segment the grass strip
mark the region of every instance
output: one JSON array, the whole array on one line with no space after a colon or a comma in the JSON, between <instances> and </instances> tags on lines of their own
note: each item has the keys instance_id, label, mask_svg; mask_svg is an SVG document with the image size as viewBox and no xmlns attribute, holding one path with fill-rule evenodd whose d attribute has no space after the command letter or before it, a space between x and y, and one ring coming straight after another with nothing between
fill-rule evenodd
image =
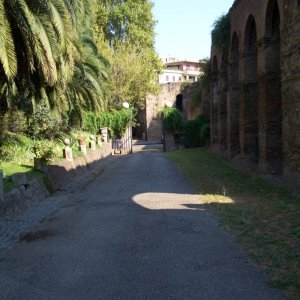
<instances>
[{"instance_id":1,"label":"grass strip","mask_svg":"<svg viewBox=\"0 0 300 300\"><path fill-rule=\"evenodd\" d=\"M254 174L248 174L235 168L227 161L201 148L197 148L167 153L166 156L176 164L193 184L201 194L201 198L205 206L214 212L226 229L233 233L243 247L257 263L261 265L270 276L272 286L287 290L292 299L300 299L300 196L295 194L285 187L273 184Z\"/></svg>"}]
</instances>

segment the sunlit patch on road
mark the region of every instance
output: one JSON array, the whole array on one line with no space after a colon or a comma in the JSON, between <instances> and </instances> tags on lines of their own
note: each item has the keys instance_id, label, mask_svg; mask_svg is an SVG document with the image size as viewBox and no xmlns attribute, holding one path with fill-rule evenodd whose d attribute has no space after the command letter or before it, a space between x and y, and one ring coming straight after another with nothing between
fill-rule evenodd
<instances>
[{"instance_id":1,"label":"sunlit patch on road","mask_svg":"<svg viewBox=\"0 0 300 300\"><path fill-rule=\"evenodd\" d=\"M133 201L137 204L145 208L152 210L166 210L170 209L175 210L203 210L200 195L185 194L167 193L144 193L133 196Z\"/></svg>"}]
</instances>

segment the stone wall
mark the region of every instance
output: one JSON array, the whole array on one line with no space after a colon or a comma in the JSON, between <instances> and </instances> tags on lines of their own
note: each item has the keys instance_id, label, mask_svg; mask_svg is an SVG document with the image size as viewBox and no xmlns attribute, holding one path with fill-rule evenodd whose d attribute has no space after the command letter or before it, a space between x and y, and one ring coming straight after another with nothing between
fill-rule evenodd
<instances>
[{"instance_id":1,"label":"stone wall","mask_svg":"<svg viewBox=\"0 0 300 300\"><path fill-rule=\"evenodd\" d=\"M231 39L228 56L213 46L211 52L213 76L212 91L210 104L211 128L211 140L212 146L217 152L230 158L240 157L257 165L262 172L282 174L296 183L300 183L300 67L300 54L299 50L300 30L300 13L299 0L237 0L229 11L231 23Z\"/></svg>"},{"instance_id":2,"label":"stone wall","mask_svg":"<svg viewBox=\"0 0 300 300\"><path fill-rule=\"evenodd\" d=\"M16 188L11 191L0 196L0 217L11 216L16 216L22 212L26 209L36 205L36 204L40 202L50 195L42 179L36 178L27 182L26 186L23 185L18 188Z\"/></svg>"},{"instance_id":3,"label":"stone wall","mask_svg":"<svg viewBox=\"0 0 300 300\"><path fill-rule=\"evenodd\" d=\"M176 103L178 96L182 96L182 110L184 118L187 120L193 119L201 113L203 113L209 116L209 96L208 92L203 92L201 96L201 101L199 101L199 105L193 106L191 99L193 94L199 92L200 90L199 82L191 83L192 84L174 83L162 84L160 92L157 96L153 95L148 95L146 102L146 106L145 111L146 119L144 131L147 139L150 140L160 140L163 133L163 124L160 112L162 111L164 107L169 106L176 107Z\"/></svg>"},{"instance_id":4,"label":"stone wall","mask_svg":"<svg viewBox=\"0 0 300 300\"><path fill-rule=\"evenodd\" d=\"M87 155L74 158L73 163L66 160L63 160L57 164L49 165L47 166L46 173L50 183L53 191L63 190L71 183L76 179L84 175L88 172L93 168L97 168L103 164L112 156L112 146L111 142L107 143L103 143L101 148L92 151L88 151Z\"/></svg>"},{"instance_id":5,"label":"stone wall","mask_svg":"<svg viewBox=\"0 0 300 300\"><path fill-rule=\"evenodd\" d=\"M160 91L158 95L148 95L146 102L146 126L145 131L147 140L160 140L163 133L163 125L161 116L161 112L166 105L167 104L174 106L176 105L176 96L181 94L181 83L170 83L166 84L162 84L160 87Z\"/></svg>"},{"instance_id":6,"label":"stone wall","mask_svg":"<svg viewBox=\"0 0 300 300\"><path fill-rule=\"evenodd\" d=\"M112 158L112 150L111 143L103 143L102 148L92 151L88 151L87 155L75 158L73 162L68 162L67 160L63 160L57 164L45 166L43 168L48 178L47 187L53 191L51 192L70 190L76 190L84 184L86 180L90 180L97 176L106 162ZM20 184L20 187L14 189L8 193L0 194L0 220L15 218L45 199L50 196L50 194L46 187L43 178L37 178L30 180L26 174L22 173L15 174L15 182ZM84 180L80 177L87 175Z\"/></svg>"}]
</instances>

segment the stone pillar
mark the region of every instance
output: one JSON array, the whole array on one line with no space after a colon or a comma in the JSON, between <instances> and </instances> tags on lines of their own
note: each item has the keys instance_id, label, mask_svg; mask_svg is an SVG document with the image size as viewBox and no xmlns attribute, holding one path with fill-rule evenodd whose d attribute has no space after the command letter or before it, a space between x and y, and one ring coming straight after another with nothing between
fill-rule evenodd
<instances>
[{"instance_id":1,"label":"stone pillar","mask_svg":"<svg viewBox=\"0 0 300 300\"><path fill-rule=\"evenodd\" d=\"M103 140L104 143L108 143L108 128L106 127L102 128L101 129L101 133Z\"/></svg>"},{"instance_id":2,"label":"stone pillar","mask_svg":"<svg viewBox=\"0 0 300 300\"><path fill-rule=\"evenodd\" d=\"M87 155L87 151L86 147L85 140L81 139L79 141L79 150L85 155Z\"/></svg>"},{"instance_id":3,"label":"stone pillar","mask_svg":"<svg viewBox=\"0 0 300 300\"><path fill-rule=\"evenodd\" d=\"M296 186L300 187L300 100L300 55L299 48L300 26L299 1L293 1L285 1L285 5L283 11L282 37L281 38L282 43L281 48L282 91L283 131L283 172L286 179L291 182L294 182Z\"/></svg>"},{"instance_id":4,"label":"stone pillar","mask_svg":"<svg viewBox=\"0 0 300 300\"><path fill-rule=\"evenodd\" d=\"M70 146L70 139L66 138L64 141L65 146L66 146L64 150L63 151L63 156L66 160L71 162L73 161L72 148Z\"/></svg>"},{"instance_id":5,"label":"stone pillar","mask_svg":"<svg viewBox=\"0 0 300 300\"><path fill-rule=\"evenodd\" d=\"M102 136L100 135L98 135L96 139L96 142L99 147L102 148Z\"/></svg>"},{"instance_id":6,"label":"stone pillar","mask_svg":"<svg viewBox=\"0 0 300 300\"><path fill-rule=\"evenodd\" d=\"M96 150L96 144L95 137L96 136L92 135L90 137L90 148L92 151Z\"/></svg>"},{"instance_id":7,"label":"stone pillar","mask_svg":"<svg viewBox=\"0 0 300 300\"><path fill-rule=\"evenodd\" d=\"M223 62L222 70L220 74L219 85L219 94L220 92L218 107L218 143L220 148L220 152L224 154L226 154L228 150L227 137L227 113L228 115L227 106L227 97L228 89L227 62Z\"/></svg>"}]
</instances>

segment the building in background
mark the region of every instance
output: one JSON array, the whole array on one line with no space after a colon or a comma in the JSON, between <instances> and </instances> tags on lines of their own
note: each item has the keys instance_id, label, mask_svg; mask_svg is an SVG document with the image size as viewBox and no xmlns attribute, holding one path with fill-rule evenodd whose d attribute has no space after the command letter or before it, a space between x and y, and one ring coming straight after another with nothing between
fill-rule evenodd
<instances>
[{"instance_id":1,"label":"building in background","mask_svg":"<svg viewBox=\"0 0 300 300\"><path fill-rule=\"evenodd\" d=\"M163 73L159 77L159 83L161 84L181 82L197 82L201 72L199 62L200 61L184 59L180 59L172 57L167 57L169 58L164 59L164 68Z\"/></svg>"}]
</instances>

